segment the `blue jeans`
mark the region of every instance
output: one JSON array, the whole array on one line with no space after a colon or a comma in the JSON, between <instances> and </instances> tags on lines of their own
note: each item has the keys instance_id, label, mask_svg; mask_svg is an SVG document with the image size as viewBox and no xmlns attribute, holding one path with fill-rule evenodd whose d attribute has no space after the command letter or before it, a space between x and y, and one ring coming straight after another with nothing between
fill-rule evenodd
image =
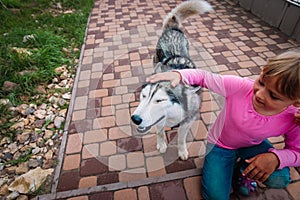
<instances>
[{"instance_id":1,"label":"blue jeans","mask_svg":"<svg viewBox=\"0 0 300 200\"><path fill-rule=\"evenodd\" d=\"M256 155L263 153L268 152L268 149L272 147L271 143L267 140L258 145L246 148L242 148L234 150L225 149L213 144L208 143L207 146L205 159L203 168L202 187L202 193L203 197L207 200L229 200L230 194L232 179L233 174L237 158L241 158L243 160L248 159ZM267 187L276 188L285 188L291 181L289 169L288 167L282 168L284 169L274 171L264 183Z\"/></svg>"}]
</instances>

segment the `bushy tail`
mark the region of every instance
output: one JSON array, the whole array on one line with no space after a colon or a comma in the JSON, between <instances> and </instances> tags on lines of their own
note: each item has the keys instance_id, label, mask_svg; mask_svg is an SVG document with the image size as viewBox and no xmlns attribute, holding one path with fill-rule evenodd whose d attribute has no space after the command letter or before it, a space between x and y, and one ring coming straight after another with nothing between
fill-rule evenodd
<instances>
[{"instance_id":1,"label":"bushy tail","mask_svg":"<svg viewBox=\"0 0 300 200\"><path fill-rule=\"evenodd\" d=\"M200 14L213 10L212 6L207 2L202 0L189 0L191 1L187 1L183 2L180 4L169 13L168 14L164 20L163 24L163 28L179 28L181 25L182 21L189 17L193 15Z\"/></svg>"}]
</instances>

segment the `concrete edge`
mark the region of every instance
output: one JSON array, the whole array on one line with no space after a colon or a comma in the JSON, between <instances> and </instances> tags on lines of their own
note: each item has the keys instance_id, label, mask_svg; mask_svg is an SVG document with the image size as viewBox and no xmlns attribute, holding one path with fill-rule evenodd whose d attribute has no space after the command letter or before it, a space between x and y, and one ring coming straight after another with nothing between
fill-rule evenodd
<instances>
[{"instance_id":1,"label":"concrete edge","mask_svg":"<svg viewBox=\"0 0 300 200\"><path fill-rule=\"evenodd\" d=\"M85 195L90 195L88 194L99 192L114 191L128 188L132 188L141 186L145 186L153 184L171 181L186 178L202 175L202 169L189 169L191 170L182 171L161 176L147 178L145 179L127 182L121 182L103 185L95 186L89 188L85 188L67 191L55 193L48 194L36 197L37 200L38 200L61 199Z\"/></svg>"}]
</instances>

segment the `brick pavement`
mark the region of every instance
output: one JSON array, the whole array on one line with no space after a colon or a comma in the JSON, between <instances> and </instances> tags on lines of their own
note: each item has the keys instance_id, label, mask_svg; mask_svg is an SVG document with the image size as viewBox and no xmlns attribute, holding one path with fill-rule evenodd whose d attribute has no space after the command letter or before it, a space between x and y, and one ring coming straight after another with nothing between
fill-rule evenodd
<instances>
[{"instance_id":1,"label":"brick pavement","mask_svg":"<svg viewBox=\"0 0 300 200\"><path fill-rule=\"evenodd\" d=\"M157 40L162 31L161 27L163 19L169 11L182 1L148 0L120 0L116 1L102 0L95 0L95 4L91 13L87 29L85 43L82 50L79 68L77 74L60 154L59 163L56 170L51 194L41 196L37 199L68 199L72 200L111 199L117 200L150 199L202 199L200 187L201 183L201 173L207 130L213 122L221 108L222 100L217 96L207 91L203 92L200 116L195 122L187 138L189 157L187 161L178 160L176 145L177 129L167 129L166 139L168 146L166 154L160 154L156 149L156 138L154 134L143 136L138 135L130 121L130 115L139 103L138 97L140 89L146 77L152 73L152 58ZM228 1L209 0L214 7L215 12L193 17L183 23L183 29L190 41L190 54L197 67L221 74L231 74L253 78L257 77L266 59L284 50L295 47L299 47L299 43L288 38L283 34L241 8ZM253 196L248 198L232 195L231 199L300 199L300 169L291 168L293 183L284 190L260 189ZM276 147L281 148L283 144L283 138L270 138Z\"/></svg>"}]
</instances>

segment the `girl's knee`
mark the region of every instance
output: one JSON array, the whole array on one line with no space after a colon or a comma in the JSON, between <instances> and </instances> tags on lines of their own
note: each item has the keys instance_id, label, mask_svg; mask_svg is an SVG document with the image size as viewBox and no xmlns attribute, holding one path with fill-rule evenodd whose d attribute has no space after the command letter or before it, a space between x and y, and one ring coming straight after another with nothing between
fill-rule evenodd
<instances>
[{"instance_id":1,"label":"girl's knee","mask_svg":"<svg viewBox=\"0 0 300 200\"><path fill-rule=\"evenodd\" d=\"M273 178L269 178L264 184L271 188L286 188L289 184L291 181L290 177L271 177Z\"/></svg>"},{"instance_id":2,"label":"girl's knee","mask_svg":"<svg viewBox=\"0 0 300 200\"><path fill-rule=\"evenodd\" d=\"M268 186L268 187L275 188L284 188L288 186L291 181L290 175L289 168L284 168L281 170L277 170L272 174L270 176L264 184Z\"/></svg>"}]
</instances>

